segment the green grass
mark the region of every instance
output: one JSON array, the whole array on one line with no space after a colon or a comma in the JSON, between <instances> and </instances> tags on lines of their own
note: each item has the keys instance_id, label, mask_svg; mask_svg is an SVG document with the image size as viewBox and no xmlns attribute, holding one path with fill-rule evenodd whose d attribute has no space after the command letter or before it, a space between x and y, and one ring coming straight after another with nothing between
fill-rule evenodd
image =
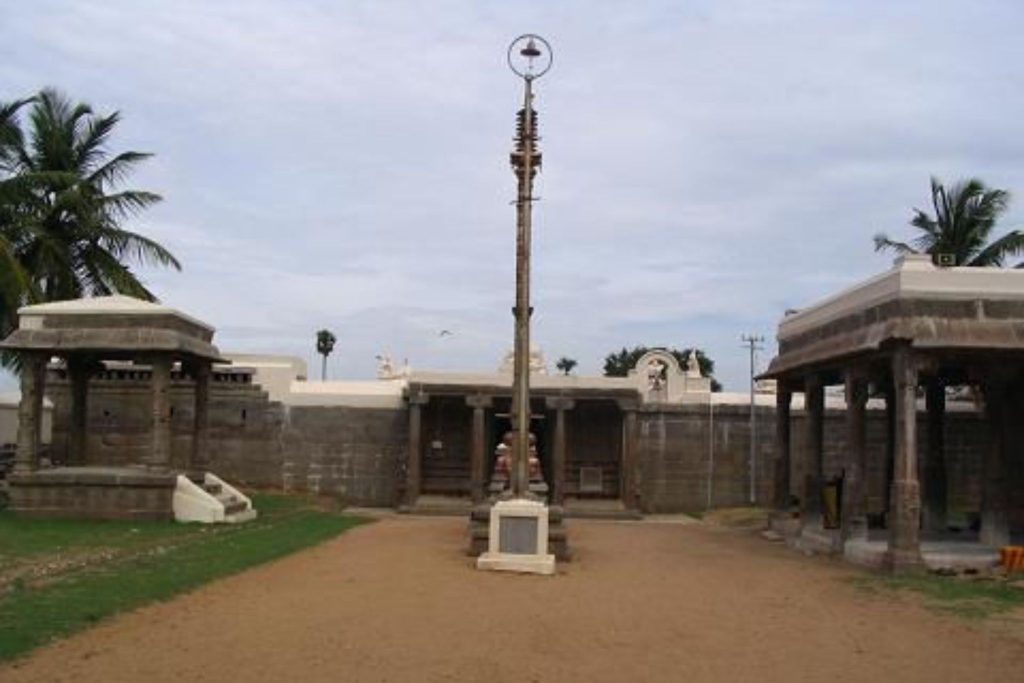
<instances>
[{"instance_id":1,"label":"green grass","mask_svg":"<svg viewBox=\"0 0 1024 683\"><path fill-rule=\"evenodd\" d=\"M982 619L1006 613L1024 605L1024 589L1012 586L1000 580L974 580L928 574L894 577L874 575L857 577L851 580L856 586L867 592L878 594L887 592L912 593L921 596L926 607L935 611L970 619Z\"/></svg>"},{"instance_id":2,"label":"green grass","mask_svg":"<svg viewBox=\"0 0 1024 683\"><path fill-rule=\"evenodd\" d=\"M0 513L0 571L7 569L9 576L19 573L0 590L0 661L12 658L59 637L65 636L117 613L171 597L208 582L325 541L362 522L360 518L317 509L308 501L299 497L259 495L253 498L261 517L246 524L212 526L193 524L54 521L17 519L9 513ZM96 557L100 560L62 567L54 557L76 553ZM56 566L52 571L32 574L32 564Z\"/></svg>"}]
</instances>

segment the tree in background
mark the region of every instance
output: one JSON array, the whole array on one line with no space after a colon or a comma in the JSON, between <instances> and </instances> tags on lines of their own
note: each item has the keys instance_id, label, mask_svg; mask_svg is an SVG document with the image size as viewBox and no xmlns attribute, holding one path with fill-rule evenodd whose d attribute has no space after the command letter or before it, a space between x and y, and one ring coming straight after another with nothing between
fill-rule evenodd
<instances>
[{"instance_id":1,"label":"tree in background","mask_svg":"<svg viewBox=\"0 0 1024 683\"><path fill-rule=\"evenodd\" d=\"M118 111L105 116L96 115L88 104L74 103L55 89L44 89L33 97L0 105L0 269L4 270L0 280L0 337L14 327L16 307L29 302L67 300L89 295L125 294L152 301L155 297L132 271L131 264L167 266L180 270L180 264L168 250L152 240L122 227L123 223L162 199L152 192L119 188L137 165L152 155L131 151L114 154L109 150L110 137L120 118ZM27 122L21 121L21 113L27 110Z\"/></svg>"},{"instance_id":2,"label":"tree in background","mask_svg":"<svg viewBox=\"0 0 1024 683\"><path fill-rule=\"evenodd\" d=\"M624 377L628 375L629 370L633 369L640 358L654 348L664 348L656 347L637 346L631 349L624 347L618 352L611 353L605 357L604 370L604 375L611 377ZM713 377L714 363L701 349L695 349L696 355L699 367L703 376L710 378L712 391L717 392L722 391L722 385ZM666 350L674 356L682 368L686 367L691 348L681 349L667 348Z\"/></svg>"},{"instance_id":3,"label":"tree in background","mask_svg":"<svg viewBox=\"0 0 1024 683\"><path fill-rule=\"evenodd\" d=\"M561 357L556 364L556 368L566 376L570 375L572 371L578 364L577 360L566 357Z\"/></svg>"},{"instance_id":4,"label":"tree in background","mask_svg":"<svg viewBox=\"0 0 1024 683\"><path fill-rule=\"evenodd\" d=\"M931 194L934 216L915 208L910 224L922 233L909 243L894 241L883 233L875 234L874 241L876 251L892 250L900 254L924 253L931 254L937 263L939 255L948 255L952 262L947 265L983 267L987 266L1002 267L1006 259L1024 250L1024 235L1016 229L990 242L997 218L1007 209L1010 196L1006 190L988 188L981 180L974 178L956 183L949 190L933 176L931 180Z\"/></svg>"},{"instance_id":5,"label":"tree in background","mask_svg":"<svg viewBox=\"0 0 1024 683\"><path fill-rule=\"evenodd\" d=\"M330 331L326 329L321 329L316 334L316 343L317 353L322 355L322 381L326 379L326 374L327 358L333 351L336 341L336 336Z\"/></svg>"}]
</instances>

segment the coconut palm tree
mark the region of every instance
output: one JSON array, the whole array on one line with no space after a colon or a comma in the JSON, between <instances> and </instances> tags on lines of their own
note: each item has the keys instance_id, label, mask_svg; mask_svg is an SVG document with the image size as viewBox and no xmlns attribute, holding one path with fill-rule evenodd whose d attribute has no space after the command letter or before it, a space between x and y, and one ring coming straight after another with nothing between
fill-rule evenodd
<instances>
[{"instance_id":1,"label":"coconut palm tree","mask_svg":"<svg viewBox=\"0 0 1024 683\"><path fill-rule=\"evenodd\" d=\"M947 255L954 266L1004 266L1006 259L1024 251L1024 235L1016 229L990 242L997 218L1007 209L1010 196L1006 190L989 188L981 180L974 178L958 182L948 189L934 176L931 180L931 193L934 216L915 208L910 224L922 233L909 243L891 240L885 233L875 234L874 241L876 251L892 250L898 253L927 253L938 259L938 255Z\"/></svg>"},{"instance_id":2,"label":"coconut palm tree","mask_svg":"<svg viewBox=\"0 0 1024 683\"><path fill-rule=\"evenodd\" d=\"M570 375L572 371L579 363L574 359L566 357L561 357L556 364L556 368L566 376Z\"/></svg>"},{"instance_id":3,"label":"coconut palm tree","mask_svg":"<svg viewBox=\"0 0 1024 683\"><path fill-rule=\"evenodd\" d=\"M322 381L326 379L326 370L327 358L333 351L336 341L336 336L330 331L326 329L321 329L316 334L316 339L317 353L322 355Z\"/></svg>"},{"instance_id":4,"label":"coconut palm tree","mask_svg":"<svg viewBox=\"0 0 1024 683\"><path fill-rule=\"evenodd\" d=\"M11 291L16 304L35 299L47 301L71 299L87 295L122 293L153 301L155 297L136 276L130 263L167 266L180 270L180 264L169 251L151 239L123 228L121 224L162 199L152 192L119 188L135 166L152 155L133 151L111 154L109 140L121 114L96 115L88 104L74 103L54 89L45 89L32 98L0 105L0 260L15 260L20 267L3 281L8 302L0 327L12 325ZM28 114L24 127L19 116L24 109Z\"/></svg>"}]
</instances>

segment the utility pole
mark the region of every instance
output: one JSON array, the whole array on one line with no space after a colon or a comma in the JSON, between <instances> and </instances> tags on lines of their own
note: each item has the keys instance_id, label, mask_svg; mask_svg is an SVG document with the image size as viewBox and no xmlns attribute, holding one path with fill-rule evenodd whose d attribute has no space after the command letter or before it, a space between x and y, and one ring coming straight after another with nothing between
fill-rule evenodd
<instances>
[{"instance_id":1,"label":"utility pole","mask_svg":"<svg viewBox=\"0 0 1024 683\"><path fill-rule=\"evenodd\" d=\"M750 438L749 468L750 484L749 502L756 505L756 441L757 437L756 428L755 373L755 352L764 348L761 344L765 337L754 334L742 334L741 339L744 346L749 349L750 365Z\"/></svg>"}]
</instances>

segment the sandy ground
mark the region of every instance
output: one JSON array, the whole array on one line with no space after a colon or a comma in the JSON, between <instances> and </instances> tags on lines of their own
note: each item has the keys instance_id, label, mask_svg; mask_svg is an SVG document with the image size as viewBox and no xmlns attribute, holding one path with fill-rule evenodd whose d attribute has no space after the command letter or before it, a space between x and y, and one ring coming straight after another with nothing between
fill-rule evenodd
<instances>
[{"instance_id":1,"label":"sandy ground","mask_svg":"<svg viewBox=\"0 0 1024 683\"><path fill-rule=\"evenodd\" d=\"M325 545L208 586L184 597L127 614L40 651L0 671L1 681L243 681L253 683L268 681L786 681L1024 681L1024 643L986 626L928 612L911 599L867 596L844 580L854 570L817 558L805 558L746 533L675 524L575 522L570 527L579 558L553 578L477 572L461 553L464 520L392 517L350 532Z\"/></svg>"}]
</instances>

